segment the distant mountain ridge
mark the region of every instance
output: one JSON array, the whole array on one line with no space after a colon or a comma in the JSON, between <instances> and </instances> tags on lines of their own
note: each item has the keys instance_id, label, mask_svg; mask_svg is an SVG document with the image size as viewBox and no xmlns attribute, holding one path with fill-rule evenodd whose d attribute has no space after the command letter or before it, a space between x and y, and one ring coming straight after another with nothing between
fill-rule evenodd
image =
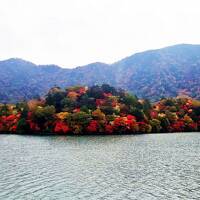
<instances>
[{"instance_id":1,"label":"distant mountain ridge","mask_svg":"<svg viewBox=\"0 0 200 200\"><path fill-rule=\"evenodd\" d=\"M36 96L45 94L51 87L56 86L64 87L76 85L91 85L107 83L116 87L120 87L134 93L141 98L148 98L152 100L157 100L162 97L173 97L182 94L186 94L192 97L200 99L200 45L181 44L159 49L146 51L132 55L110 65L98 62L72 69L68 69L62 68L56 65L36 65L33 63L20 59L16 58L0 61L0 102L14 102L32 98Z\"/></svg>"}]
</instances>

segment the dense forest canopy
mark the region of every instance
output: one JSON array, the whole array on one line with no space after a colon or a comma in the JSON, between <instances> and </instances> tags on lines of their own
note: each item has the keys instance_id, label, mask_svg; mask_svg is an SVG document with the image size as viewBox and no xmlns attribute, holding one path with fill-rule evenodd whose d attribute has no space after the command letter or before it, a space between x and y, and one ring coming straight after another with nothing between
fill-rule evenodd
<instances>
[{"instance_id":1,"label":"dense forest canopy","mask_svg":"<svg viewBox=\"0 0 200 200\"><path fill-rule=\"evenodd\" d=\"M154 103L150 103L150 101L145 99L139 99L135 96L130 94L124 90L115 88L106 84L99 86L97 85L89 87L80 86L70 87L63 89L56 87L52 87L44 98L39 98L15 104L0 104L0 131L3 133L20 133L22 134L33 133L48 134L46 133L67 134L123 134L171 132L198 131L200 130L200 101L191 98L187 96L181 96L174 98L164 98Z\"/></svg>"}]
</instances>

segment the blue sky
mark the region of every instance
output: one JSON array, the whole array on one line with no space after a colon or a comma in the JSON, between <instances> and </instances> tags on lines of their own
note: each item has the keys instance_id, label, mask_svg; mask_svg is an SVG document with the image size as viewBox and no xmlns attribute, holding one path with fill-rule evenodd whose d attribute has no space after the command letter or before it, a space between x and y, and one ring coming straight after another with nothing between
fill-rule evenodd
<instances>
[{"instance_id":1,"label":"blue sky","mask_svg":"<svg viewBox=\"0 0 200 200\"><path fill-rule=\"evenodd\" d=\"M200 44L200 25L199 27L200 14L199 10L200 6L200 0L0 0L0 31L1 35L0 40L0 60L12 57L19 57L33 62L39 64L57 64L63 67L73 67L98 61L111 63L134 53L150 49L154 49L180 43L185 43Z\"/></svg>"}]
</instances>

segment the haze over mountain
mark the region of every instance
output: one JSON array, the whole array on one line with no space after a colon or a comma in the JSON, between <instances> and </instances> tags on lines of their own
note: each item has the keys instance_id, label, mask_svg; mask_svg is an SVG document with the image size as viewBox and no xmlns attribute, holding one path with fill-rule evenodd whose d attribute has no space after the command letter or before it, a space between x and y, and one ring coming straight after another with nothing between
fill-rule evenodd
<instances>
[{"instance_id":1,"label":"haze over mountain","mask_svg":"<svg viewBox=\"0 0 200 200\"><path fill-rule=\"evenodd\" d=\"M91 85L107 83L116 87L120 87L129 91L135 94L141 98L148 98L152 100L156 100L162 97L173 97L181 94L185 94L200 99L200 45L181 44L160 49L146 51L132 55L110 65L98 62L72 69L65 69L55 65L36 65L30 62L16 58L0 61L0 102L14 102L32 98L38 95L42 95L46 93L48 89L54 86L58 86L63 87L77 85Z\"/></svg>"}]
</instances>

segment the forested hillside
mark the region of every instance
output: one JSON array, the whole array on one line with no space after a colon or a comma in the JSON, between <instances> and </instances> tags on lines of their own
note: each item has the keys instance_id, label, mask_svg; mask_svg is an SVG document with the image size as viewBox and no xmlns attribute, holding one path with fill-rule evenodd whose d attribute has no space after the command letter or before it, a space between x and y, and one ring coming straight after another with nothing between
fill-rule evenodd
<instances>
[{"instance_id":1,"label":"forested hillside","mask_svg":"<svg viewBox=\"0 0 200 200\"><path fill-rule=\"evenodd\" d=\"M36 134L34 133L45 134L53 133L60 134L72 134L76 135L85 134L124 134L147 133L173 132L196 131L200 131L200 101L198 101L188 97L168 98L162 99L155 103L149 103L151 101L139 99L135 96L130 94L123 90L115 88L105 84L104 85L87 87L83 86L72 87L64 89L57 87L52 88L43 98L39 98L16 104L0 104L0 133L5 133Z\"/></svg>"},{"instance_id":2,"label":"forested hillside","mask_svg":"<svg viewBox=\"0 0 200 200\"><path fill-rule=\"evenodd\" d=\"M39 95L44 95L51 87L56 86L64 87L78 85L89 85L87 86L106 83L116 87L125 89L135 94L141 98L147 98L154 101L159 99L162 97L174 97L180 94L185 94L198 99L200 98L200 45L191 45L183 44L164 48L163 49L153 50L135 54L110 65L98 62L72 69L61 68L61 67L54 65L36 65L30 62L19 59L9 59L4 61L0 61L0 102L14 102L35 97Z\"/></svg>"}]
</instances>

